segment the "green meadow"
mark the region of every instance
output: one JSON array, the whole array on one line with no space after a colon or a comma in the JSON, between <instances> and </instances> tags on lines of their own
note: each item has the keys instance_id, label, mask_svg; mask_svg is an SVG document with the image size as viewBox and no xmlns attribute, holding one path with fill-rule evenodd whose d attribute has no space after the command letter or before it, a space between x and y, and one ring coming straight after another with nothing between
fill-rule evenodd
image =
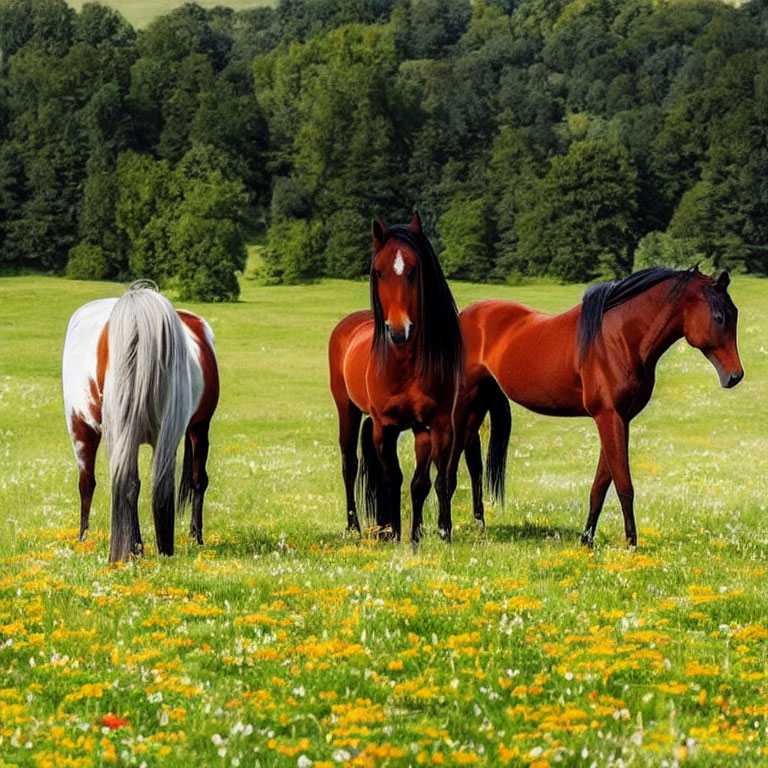
<instances>
[{"instance_id":1,"label":"green meadow","mask_svg":"<svg viewBox=\"0 0 768 768\"><path fill-rule=\"evenodd\" d=\"M108 567L109 486L104 456L99 458L91 529L85 542L77 542L79 506L76 471L61 404L60 357L67 319L86 300L122 293L123 286L39 277L0 278L0 767L237 766L530 766L761 766L768 757L768 281L737 276L729 290L740 310L739 337L746 378L735 390L720 390L715 372L701 354L680 341L661 360L654 399L632 425L631 455L640 543L636 552L624 548L621 514L611 491L592 552L577 544L599 450L593 422L539 417L514 406L505 506L488 508L485 534L472 521L468 480L463 466L454 503L454 543L446 546L437 536L434 494L425 508L426 534L421 548L347 535L334 410L327 383L326 341L337 319L368 302L366 283L327 281L304 287L264 287L245 280L239 304L188 306L206 317L216 334L223 392L213 426L203 548L187 540L185 519L178 522L174 558L157 557L148 505L147 452L143 452L141 519L147 554L118 569ZM553 312L576 304L585 286L455 286L458 305L489 296L511 298ZM407 486L413 464L411 439L404 437L399 447ZM404 493L404 531L409 527L409 500Z\"/></svg>"},{"instance_id":2,"label":"green meadow","mask_svg":"<svg viewBox=\"0 0 768 768\"><path fill-rule=\"evenodd\" d=\"M136 28L143 28L156 18L167 14L184 4L183 0L105 0L104 4L118 11ZM238 11L272 5L272 0L228 0L224 3L213 0L196 0L197 4L206 9L222 6ZM86 0L68 0L68 4L79 12Z\"/></svg>"}]
</instances>

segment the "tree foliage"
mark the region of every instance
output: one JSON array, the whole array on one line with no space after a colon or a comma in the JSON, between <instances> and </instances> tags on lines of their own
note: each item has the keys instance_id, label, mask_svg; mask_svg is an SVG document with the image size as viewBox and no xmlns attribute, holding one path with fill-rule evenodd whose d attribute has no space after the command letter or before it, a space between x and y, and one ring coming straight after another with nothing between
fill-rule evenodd
<instances>
[{"instance_id":1,"label":"tree foliage","mask_svg":"<svg viewBox=\"0 0 768 768\"><path fill-rule=\"evenodd\" d=\"M550 275L566 281L621 276L639 264L705 259L712 265L768 274L768 13L762 0L736 4L715 0L663 3L647 0L278 0L273 6L239 12L187 3L136 31L117 11L91 1L75 12L64 0L4 0L0 5L0 269L44 269L77 277L150 277L192 299L235 299L247 238L264 233L266 274L273 282L300 282L326 276L358 279L369 270L371 218L402 222L418 207L450 277L502 281L514 275Z\"/></svg>"}]
</instances>

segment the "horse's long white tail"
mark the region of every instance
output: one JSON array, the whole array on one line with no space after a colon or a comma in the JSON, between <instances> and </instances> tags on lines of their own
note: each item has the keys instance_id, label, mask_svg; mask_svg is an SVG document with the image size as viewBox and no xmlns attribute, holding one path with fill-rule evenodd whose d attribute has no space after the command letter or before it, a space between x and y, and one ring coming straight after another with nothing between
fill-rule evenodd
<instances>
[{"instance_id":1,"label":"horse's long white tail","mask_svg":"<svg viewBox=\"0 0 768 768\"><path fill-rule=\"evenodd\" d=\"M141 550L137 508L139 484L138 471L138 448L141 443L150 443L154 446L152 504L158 551L170 555L173 551L176 452L192 412L192 398L189 357L182 323L170 302L147 283L134 283L118 301L109 317L108 338L109 359L104 385L102 415L103 433L108 450L112 492L112 528L110 560L125 560L133 552Z\"/></svg>"}]
</instances>

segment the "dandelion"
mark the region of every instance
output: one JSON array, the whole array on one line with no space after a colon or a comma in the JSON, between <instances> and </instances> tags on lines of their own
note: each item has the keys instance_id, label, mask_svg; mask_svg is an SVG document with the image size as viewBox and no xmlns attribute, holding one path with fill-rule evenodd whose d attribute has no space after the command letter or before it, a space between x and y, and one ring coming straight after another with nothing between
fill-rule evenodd
<instances>
[{"instance_id":1,"label":"dandelion","mask_svg":"<svg viewBox=\"0 0 768 768\"><path fill-rule=\"evenodd\" d=\"M675 681L668 683L659 683L654 686L656 689L662 692L672 694L678 694L683 693L689 689L689 685L686 683L679 683Z\"/></svg>"}]
</instances>

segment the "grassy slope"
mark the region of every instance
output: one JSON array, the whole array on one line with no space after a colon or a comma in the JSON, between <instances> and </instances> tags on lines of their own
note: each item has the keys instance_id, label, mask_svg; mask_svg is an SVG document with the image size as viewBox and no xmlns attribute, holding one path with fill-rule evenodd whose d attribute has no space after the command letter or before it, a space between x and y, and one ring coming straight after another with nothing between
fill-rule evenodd
<instances>
[{"instance_id":1,"label":"grassy slope","mask_svg":"<svg viewBox=\"0 0 768 768\"><path fill-rule=\"evenodd\" d=\"M302 288L245 286L240 304L196 307L216 329L223 397L213 427L205 550L200 551L177 534L178 556L161 561L153 554L121 570L107 569L108 492L102 456L89 541L76 544L77 496L75 468L60 409L60 353L67 317L85 300L118 293L116 285L37 278L0 279L0 510L0 669L0 765L130 764L165 765L296 765L301 754L320 764L409 765L443 759L446 764L615 764L619 758L647 766L682 757L697 765L761 765L767 743L764 701L768 683L768 613L763 585L768 569L768 375L768 283L739 277L731 290L740 311L740 344L747 377L735 391L720 391L714 371L700 354L680 342L662 359L655 398L633 425L631 448L641 549L631 554L621 547L622 527L615 496L610 495L593 555L575 545L598 452L592 422L539 417L515 407L506 510L490 510L487 537L473 529L466 474L462 473L454 511L455 544L446 548L434 536L435 508L426 509L429 533L417 557L407 547L346 538L333 405L327 389L325 343L336 319L367 302L366 285L333 281ZM578 302L582 287L506 287L456 285L458 304L489 296L510 297L553 312ZM109 711L131 723L115 730L99 727ZM146 541L154 540L145 497L141 516ZM412 462L408 438L400 446L406 475Z\"/></svg>"},{"instance_id":2,"label":"grassy slope","mask_svg":"<svg viewBox=\"0 0 768 768\"><path fill-rule=\"evenodd\" d=\"M183 0L102 0L104 4L117 10L136 28L146 27L154 18L164 15L183 4ZM207 9L219 6L224 6L238 11L272 4L272 0L226 0L222 2L215 0L196 0L197 4ZM70 6L79 11L86 0L68 0Z\"/></svg>"}]
</instances>

